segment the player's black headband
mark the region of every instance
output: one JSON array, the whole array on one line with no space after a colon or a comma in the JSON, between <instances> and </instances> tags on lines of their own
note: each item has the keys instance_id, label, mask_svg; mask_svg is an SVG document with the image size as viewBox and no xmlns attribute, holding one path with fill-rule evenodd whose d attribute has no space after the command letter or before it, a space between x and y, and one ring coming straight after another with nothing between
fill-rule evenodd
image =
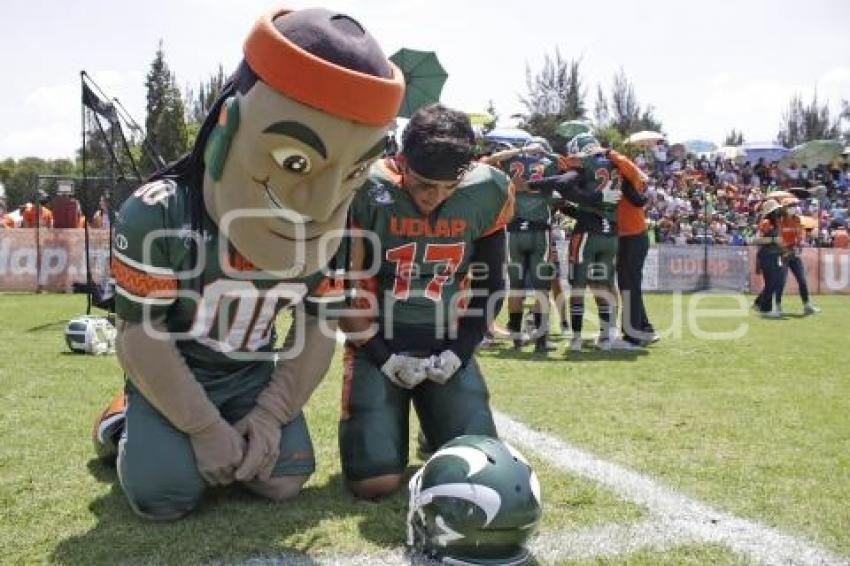
<instances>
[{"instance_id":1,"label":"player's black headband","mask_svg":"<svg viewBox=\"0 0 850 566\"><path fill-rule=\"evenodd\" d=\"M436 181L456 181L463 177L470 169L473 156L471 152L467 155L466 153L452 153L448 155L436 153L430 154L426 151L404 154L409 167L420 177Z\"/></svg>"}]
</instances>

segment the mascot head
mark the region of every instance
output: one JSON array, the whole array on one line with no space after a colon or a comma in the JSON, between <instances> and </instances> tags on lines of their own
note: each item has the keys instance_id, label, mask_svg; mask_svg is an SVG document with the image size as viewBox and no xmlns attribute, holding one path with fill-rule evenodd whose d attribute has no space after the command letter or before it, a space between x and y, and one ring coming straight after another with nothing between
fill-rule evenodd
<instances>
[{"instance_id":1,"label":"mascot head","mask_svg":"<svg viewBox=\"0 0 850 566\"><path fill-rule=\"evenodd\" d=\"M389 62L372 36L354 18L322 9L306 9L297 11L278 10L260 17L244 43L244 60L212 110L199 135L195 152L203 154L203 199L206 211L235 248L258 268L294 278L321 269L338 246L354 191L363 184L370 165L383 151L385 130L394 120L404 92L402 72Z\"/></svg>"}]
</instances>

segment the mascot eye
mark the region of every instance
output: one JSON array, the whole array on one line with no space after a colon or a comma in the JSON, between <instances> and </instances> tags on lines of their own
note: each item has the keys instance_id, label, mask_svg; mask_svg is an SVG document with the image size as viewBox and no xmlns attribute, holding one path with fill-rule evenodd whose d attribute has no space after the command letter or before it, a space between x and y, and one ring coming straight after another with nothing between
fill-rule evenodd
<instances>
[{"instance_id":1,"label":"mascot eye","mask_svg":"<svg viewBox=\"0 0 850 566\"><path fill-rule=\"evenodd\" d=\"M354 180L364 176L368 172L373 161L370 160L363 163L354 168L348 175L345 180L349 181Z\"/></svg>"},{"instance_id":2,"label":"mascot eye","mask_svg":"<svg viewBox=\"0 0 850 566\"><path fill-rule=\"evenodd\" d=\"M280 167L289 172L305 175L309 173L311 169L310 159L297 149L291 148L281 148L272 151L271 154L274 160Z\"/></svg>"}]
</instances>

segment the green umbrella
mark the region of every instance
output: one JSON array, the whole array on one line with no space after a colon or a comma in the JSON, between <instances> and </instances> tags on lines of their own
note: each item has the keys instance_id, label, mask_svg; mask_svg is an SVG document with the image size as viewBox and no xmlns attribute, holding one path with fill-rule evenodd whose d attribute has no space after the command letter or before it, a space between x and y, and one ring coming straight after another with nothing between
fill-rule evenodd
<instances>
[{"instance_id":1,"label":"green umbrella","mask_svg":"<svg viewBox=\"0 0 850 566\"><path fill-rule=\"evenodd\" d=\"M591 131L591 126L586 122L579 120L571 120L560 123L555 129L555 133L567 140L570 140L577 135L581 133L587 133Z\"/></svg>"},{"instance_id":2,"label":"green umbrella","mask_svg":"<svg viewBox=\"0 0 850 566\"><path fill-rule=\"evenodd\" d=\"M428 52L402 48L390 57L391 61L397 65L403 73L406 85L404 97L398 115L402 117L410 118L415 111L421 107L434 102L438 102L444 84L447 78L447 74L434 52Z\"/></svg>"},{"instance_id":3,"label":"green umbrella","mask_svg":"<svg viewBox=\"0 0 850 566\"><path fill-rule=\"evenodd\" d=\"M844 146L841 142L830 140L813 140L799 145L793 148L790 153L783 158L781 164L786 165L794 161L800 166L805 165L810 168L816 167L821 164L829 165L831 161L842 153Z\"/></svg>"}]
</instances>

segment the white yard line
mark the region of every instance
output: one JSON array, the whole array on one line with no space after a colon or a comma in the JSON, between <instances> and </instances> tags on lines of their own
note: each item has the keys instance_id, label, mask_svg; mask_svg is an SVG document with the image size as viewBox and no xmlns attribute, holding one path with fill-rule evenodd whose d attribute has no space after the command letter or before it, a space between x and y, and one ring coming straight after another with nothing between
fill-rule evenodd
<instances>
[{"instance_id":1,"label":"white yard line","mask_svg":"<svg viewBox=\"0 0 850 566\"><path fill-rule=\"evenodd\" d=\"M661 552L677 547L692 544L703 544L702 541L693 539L690 534L677 529L671 529L669 525L660 520L648 520L629 525L610 524L573 531L547 532L538 534L530 546L534 557L540 561L548 562L610 558L634 553L643 550Z\"/></svg>"},{"instance_id":2,"label":"white yard line","mask_svg":"<svg viewBox=\"0 0 850 566\"><path fill-rule=\"evenodd\" d=\"M850 560L818 547L802 539L788 535L750 520L742 519L675 492L647 477L619 465L604 461L549 435L535 431L504 414L495 413L496 423L501 437L558 468L588 479L609 489L625 500L645 507L673 532L675 537L705 543L723 544L735 552L762 564L827 565L850 565Z\"/></svg>"},{"instance_id":3,"label":"white yard line","mask_svg":"<svg viewBox=\"0 0 850 566\"><path fill-rule=\"evenodd\" d=\"M723 545L756 563L772 565L850 565L850 560L818 547L802 539L788 535L750 520L739 518L678 493L639 473L601 459L552 436L534 430L506 415L495 411L496 424L502 438L559 469L592 481L613 492L624 500L647 508L650 518L630 525L610 524L577 530L539 533L530 546L536 559L543 562L619 557L645 550L663 552L678 547L711 544ZM256 566L405 565L423 566L434 563L419 557L411 558L401 549L370 554L322 554L284 553L271 557L258 557L242 563L248 566ZM546 494L544 487L543 498L545 506Z\"/></svg>"}]
</instances>

